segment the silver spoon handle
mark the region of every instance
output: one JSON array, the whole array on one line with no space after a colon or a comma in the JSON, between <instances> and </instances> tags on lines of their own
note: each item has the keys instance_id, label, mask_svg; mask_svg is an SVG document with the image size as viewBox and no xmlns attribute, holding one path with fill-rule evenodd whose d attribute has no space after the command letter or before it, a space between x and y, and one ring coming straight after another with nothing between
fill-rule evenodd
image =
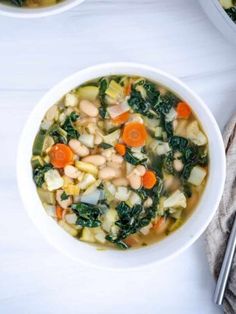
<instances>
[{"instance_id":1,"label":"silver spoon handle","mask_svg":"<svg viewBox=\"0 0 236 314\"><path fill-rule=\"evenodd\" d=\"M236 247L236 217L235 215L233 226L231 231L230 234L225 253L224 257L219 276L217 282L215 291L214 296L214 302L218 305L222 305L223 300L228 278L232 264L235 251Z\"/></svg>"}]
</instances>

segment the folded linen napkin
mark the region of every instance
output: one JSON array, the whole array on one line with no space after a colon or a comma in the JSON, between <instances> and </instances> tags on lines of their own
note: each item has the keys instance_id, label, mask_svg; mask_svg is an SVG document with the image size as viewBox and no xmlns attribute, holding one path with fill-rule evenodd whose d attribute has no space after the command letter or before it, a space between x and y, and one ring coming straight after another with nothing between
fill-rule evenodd
<instances>
[{"instance_id":1,"label":"folded linen napkin","mask_svg":"<svg viewBox=\"0 0 236 314\"><path fill-rule=\"evenodd\" d=\"M226 155L226 162L227 166L226 181L223 196L218 209L206 232L206 251L210 269L216 279L218 278L224 255L228 238L232 227L236 211L236 113L226 127L224 134L224 140ZM236 254L234 257L232 268L230 273L223 303L224 313L231 314L236 314Z\"/></svg>"}]
</instances>

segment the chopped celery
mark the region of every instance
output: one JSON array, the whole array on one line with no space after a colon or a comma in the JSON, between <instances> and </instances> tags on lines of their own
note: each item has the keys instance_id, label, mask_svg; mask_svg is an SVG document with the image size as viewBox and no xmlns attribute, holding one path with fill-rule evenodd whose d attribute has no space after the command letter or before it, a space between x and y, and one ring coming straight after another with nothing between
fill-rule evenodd
<instances>
[{"instance_id":1,"label":"chopped celery","mask_svg":"<svg viewBox=\"0 0 236 314\"><path fill-rule=\"evenodd\" d=\"M53 192L48 191L41 188L37 188L37 191L41 201L44 203L46 203L51 205L55 205L56 202L55 197L55 193Z\"/></svg>"},{"instance_id":2,"label":"chopped celery","mask_svg":"<svg viewBox=\"0 0 236 314\"><path fill-rule=\"evenodd\" d=\"M31 160L32 169L33 168L40 167L44 165L44 161L41 157L37 155L38 156L33 156Z\"/></svg>"}]
</instances>

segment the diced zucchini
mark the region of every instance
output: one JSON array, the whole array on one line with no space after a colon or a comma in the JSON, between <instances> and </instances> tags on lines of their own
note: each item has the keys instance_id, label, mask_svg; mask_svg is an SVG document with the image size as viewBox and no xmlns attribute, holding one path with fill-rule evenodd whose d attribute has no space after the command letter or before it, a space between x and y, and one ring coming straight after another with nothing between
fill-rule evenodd
<instances>
[{"instance_id":1,"label":"diced zucchini","mask_svg":"<svg viewBox=\"0 0 236 314\"><path fill-rule=\"evenodd\" d=\"M90 163L80 161L76 161L75 164L76 167L80 170L84 172L89 173L96 177L97 177L98 173L98 168L92 164Z\"/></svg>"},{"instance_id":2,"label":"diced zucchini","mask_svg":"<svg viewBox=\"0 0 236 314\"><path fill-rule=\"evenodd\" d=\"M196 186L202 185L201 184L203 181L207 173L205 169L199 166L195 166L191 171L190 175L188 179L188 182Z\"/></svg>"},{"instance_id":3,"label":"diced zucchini","mask_svg":"<svg viewBox=\"0 0 236 314\"><path fill-rule=\"evenodd\" d=\"M142 201L140 197L137 193L133 192L132 191L127 202L129 206L133 207L133 206L137 204L141 204Z\"/></svg>"},{"instance_id":4,"label":"diced zucchini","mask_svg":"<svg viewBox=\"0 0 236 314\"><path fill-rule=\"evenodd\" d=\"M69 93L65 95L64 103L66 107L74 107L78 105L79 101L78 96L73 93Z\"/></svg>"},{"instance_id":5,"label":"diced zucchini","mask_svg":"<svg viewBox=\"0 0 236 314\"><path fill-rule=\"evenodd\" d=\"M183 222L182 218L180 218L176 220L168 229L169 232L172 232L179 228L183 223Z\"/></svg>"},{"instance_id":6,"label":"diced zucchini","mask_svg":"<svg viewBox=\"0 0 236 314\"><path fill-rule=\"evenodd\" d=\"M40 130L37 134L34 141L33 146L33 155L41 155L43 148L44 141L45 137L45 133L46 134L44 130Z\"/></svg>"},{"instance_id":7,"label":"diced zucchini","mask_svg":"<svg viewBox=\"0 0 236 314\"><path fill-rule=\"evenodd\" d=\"M118 219L119 218L116 210L114 209L110 209L105 213L103 223L102 221L102 226L105 231L110 232L110 231L112 227Z\"/></svg>"},{"instance_id":8,"label":"diced zucchini","mask_svg":"<svg viewBox=\"0 0 236 314\"><path fill-rule=\"evenodd\" d=\"M83 194L80 199L81 202L83 202L96 205L98 202L100 198L101 192L99 189L95 189L92 193L88 194L85 194L86 192L89 188L83 193Z\"/></svg>"},{"instance_id":9,"label":"diced zucchini","mask_svg":"<svg viewBox=\"0 0 236 314\"><path fill-rule=\"evenodd\" d=\"M39 156L33 156L31 160L32 169L33 168L40 167L44 165L44 160Z\"/></svg>"},{"instance_id":10,"label":"diced zucchini","mask_svg":"<svg viewBox=\"0 0 236 314\"><path fill-rule=\"evenodd\" d=\"M43 205L48 215L54 218L56 218L56 209L54 205L50 205L45 203L43 203Z\"/></svg>"},{"instance_id":11,"label":"diced zucchini","mask_svg":"<svg viewBox=\"0 0 236 314\"><path fill-rule=\"evenodd\" d=\"M195 144L199 146L205 145L207 143L207 139L203 132L200 129L197 121L193 121L188 125L186 130L187 138L188 138Z\"/></svg>"},{"instance_id":12,"label":"diced zucchini","mask_svg":"<svg viewBox=\"0 0 236 314\"><path fill-rule=\"evenodd\" d=\"M53 169L49 169L44 175L45 181L47 185L48 190L51 191L56 190L62 187L64 183L64 181L62 177L60 175L58 171L59 170Z\"/></svg>"},{"instance_id":13,"label":"diced zucchini","mask_svg":"<svg viewBox=\"0 0 236 314\"><path fill-rule=\"evenodd\" d=\"M78 230L74 228L70 225L65 222L64 220L60 220L58 223L63 229L71 235L75 237L78 235Z\"/></svg>"},{"instance_id":14,"label":"diced zucchini","mask_svg":"<svg viewBox=\"0 0 236 314\"><path fill-rule=\"evenodd\" d=\"M86 173L83 178L83 179L79 184L80 189L85 190L96 181L95 177L91 174L90 173Z\"/></svg>"},{"instance_id":15,"label":"diced zucchini","mask_svg":"<svg viewBox=\"0 0 236 314\"><path fill-rule=\"evenodd\" d=\"M94 234L90 228L84 227L82 231L82 236L81 234L80 240L83 241L93 243L97 242L96 241Z\"/></svg>"},{"instance_id":16,"label":"diced zucchini","mask_svg":"<svg viewBox=\"0 0 236 314\"><path fill-rule=\"evenodd\" d=\"M52 192L45 190L41 188L37 188L37 192L39 196L42 203L50 204L51 205L55 205L56 201L54 192Z\"/></svg>"},{"instance_id":17,"label":"diced zucchini","mask_svg":"<svg viewBox=\"0 0 236 314\"><path fill-rule=\"evenodd\" d=\"M48 135L46 136L45 137L42 150L44 151L42 152L46 152L54 145L54 141L52 137Z\"/></svg>"},{"instance_id":18,"label":"diced zucchini","mask_svg":"<svg viewBox=\"0 0 236 314\"><path fill-rule=\"evenodd\" d=\"M186 203L186 198L184 194L179 190L177 190L169 196L164 202L164 204L163 202L164 208L176 208L181 207L186 208L187 204Z\"/></svg>"},{"instance_id":19,"label":"diced zucchini","mask_svg":"<svg viewBox=\"0 0 236 314\"><path fill-rule=\"evenodd\" d=\"M130 191L125 187L120 186L119 188L118 186L115 194L115 198L120 201L126 201L128 200L130 195Z\"/></svg>"},{"instance_id":20,"label":"diced zucchini","mask_svg":"<svg viewBox=\"0 0 236 314\"><path fill-rule=\"evenodd\" d=\"M77 94L80 100L81 99L85 99L90 101L93 102L97 99L99 91L98 87L94 86L83 86L85 87L81 87L77 90Z\"/></svg>"},{"instance_id":21,"label":"diced zucchini","mask_svg":"<svg viewBox=\"0 0 236 314\"><path fill-rule=\"evenodd\" d=\"M79 138L80 142L85 145L85 146L89 148L93 148L94 146L94 135L90 134L81 134Z\"/></svg>"},{"instance_id":22,"label":"diced zucchini","mask_svg":"<svg viewBox=\"0 0 236 314\"><path fill-rule=\"evenodd\" d=\"M121 133L120 129L118 129L113 132L103 137L103 140L104 142L113 146L117 143L120 137L120 131Z\"/></svg>"}]
</instances>

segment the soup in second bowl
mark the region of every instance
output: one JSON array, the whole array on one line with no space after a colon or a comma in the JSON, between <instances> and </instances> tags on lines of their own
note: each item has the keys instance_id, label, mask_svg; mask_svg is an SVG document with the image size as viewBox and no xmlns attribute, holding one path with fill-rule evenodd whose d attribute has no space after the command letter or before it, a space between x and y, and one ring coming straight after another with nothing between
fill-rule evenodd
<instances>
[{"instance_id":1,"label":"soup in second bowl","mask_svg":"<svg viewBox=\"0 0 236 314\"><path fill-rule=\"evenodd\" d=\"M208 141L199 121L189 105L171 91L160 85L145 78L128 76L108 76L91 81L69 92L46 112L34 141L32 161L33 178L36 185L38 194L47 213L57 221L59 225L72 235L85 242L94 243L109 247L127 248L144 246L162 239L181 226L192 213L204 190L208 171Z\"/></svg>"},{"instance_id":2,"label":"soup in second bowl","mask_svg":"<svg viewBox=\"0 0 236 314\"><path fill-rule=\"evenodd\" d=\"M10 4L19 7L32 8L36 8L48 6L54 5L62 1L58 0L5 0L7 1L3 1L3 3Z\"/></svg>"}]
</instances>

